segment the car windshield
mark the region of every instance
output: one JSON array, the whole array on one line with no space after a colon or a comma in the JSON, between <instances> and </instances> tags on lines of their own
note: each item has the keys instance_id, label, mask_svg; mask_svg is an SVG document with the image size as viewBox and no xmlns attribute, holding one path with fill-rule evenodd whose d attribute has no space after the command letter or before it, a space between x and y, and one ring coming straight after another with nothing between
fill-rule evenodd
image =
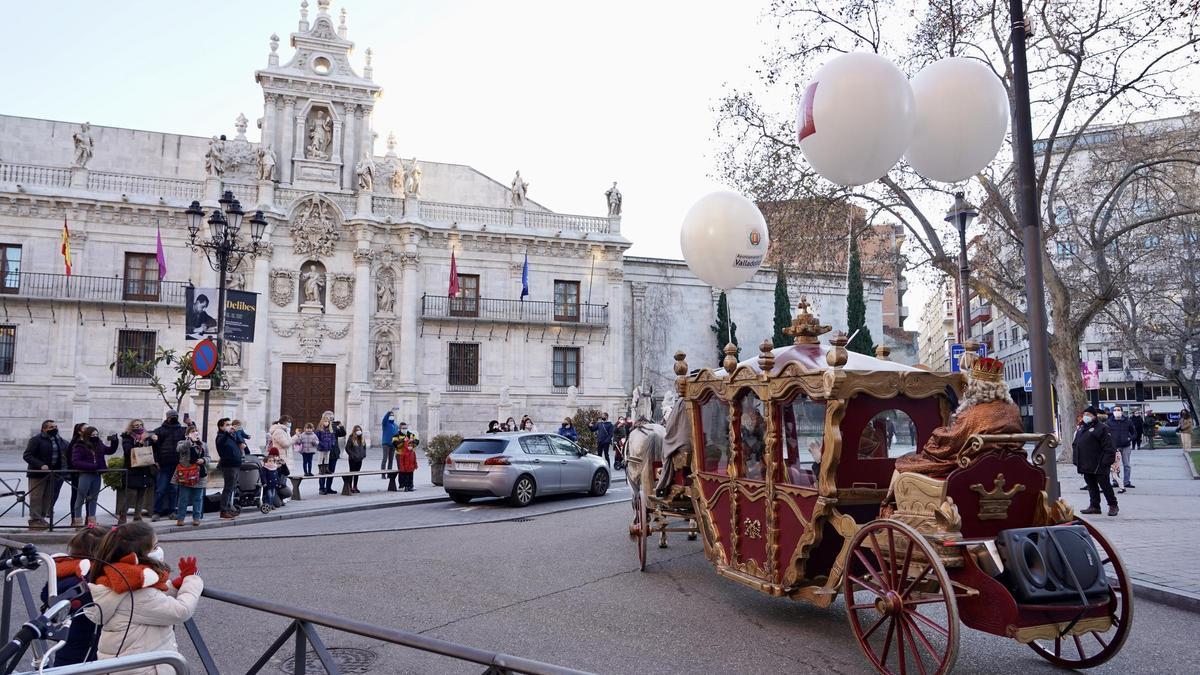
<instances>
[{"instance_id":1,"label":"car windshield","mask_svg":"<svg viewBox=\"0 0 1200 675\"><path fill-rule=\"evenodd\" d=\"M498 454L504 451L507 445L507 441L498 439L469 439L462 442L452 453L455 455L478 454Z\"/></svg>"}]
</instances>

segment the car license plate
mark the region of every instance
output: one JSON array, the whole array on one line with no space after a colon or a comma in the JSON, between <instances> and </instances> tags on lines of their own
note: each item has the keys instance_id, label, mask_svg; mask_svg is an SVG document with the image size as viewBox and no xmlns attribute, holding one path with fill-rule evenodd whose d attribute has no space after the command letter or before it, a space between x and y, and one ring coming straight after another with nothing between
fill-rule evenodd
<instances>
[{"instance_id":1,"label":"car license plate","mask_svg":"<svg viewBox=\"0 0 1200 675\"><path fill-rule=\"evenodd\" d=\"M474 462L456 462L456 468L461 471L475 472L479 470L479 464Z\"/></svg>"}]
</instances>

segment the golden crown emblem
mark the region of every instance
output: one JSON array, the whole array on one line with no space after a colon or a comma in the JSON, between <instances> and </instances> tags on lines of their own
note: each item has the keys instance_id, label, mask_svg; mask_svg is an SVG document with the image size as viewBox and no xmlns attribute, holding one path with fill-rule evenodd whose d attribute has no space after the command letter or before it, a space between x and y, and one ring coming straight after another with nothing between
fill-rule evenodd
<instances>
[{"instance_id":1,"label":"golden crown emblem","mask_svg":"<svg viewBox=\"0 0 1200 675\"><path fill-rule=\"evenodd\" d=\"M976 379L995 382L999 382L1003 381L1004 364L1000 360L988 357L977 359L971 370L971 376Z\"/></svg>"}]
</instances>

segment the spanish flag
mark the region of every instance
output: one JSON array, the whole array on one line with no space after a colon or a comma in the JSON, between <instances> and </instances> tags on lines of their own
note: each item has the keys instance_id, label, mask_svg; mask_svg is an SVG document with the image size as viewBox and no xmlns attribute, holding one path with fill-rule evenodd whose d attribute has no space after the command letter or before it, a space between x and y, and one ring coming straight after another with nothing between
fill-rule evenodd
<instances>
[{"instance_id":1,"label":"spanish flag","mask_svg":"<svg viewBox=\"0 0 1200 675\"><path fill-rule=\"evenodd\" d=\"M65 272L67 276L71 275L72 266L70 244L70 235L66 218L64 218L64 224L61 241L61 253L63 257L65 266Z\"/></svg>"}]
</instances>

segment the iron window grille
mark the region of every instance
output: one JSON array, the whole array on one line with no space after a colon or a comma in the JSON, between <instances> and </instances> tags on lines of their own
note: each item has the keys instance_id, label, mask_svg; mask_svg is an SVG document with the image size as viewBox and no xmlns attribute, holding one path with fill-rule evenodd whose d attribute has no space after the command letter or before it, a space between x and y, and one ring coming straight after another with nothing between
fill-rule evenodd
<instances>
[{"instance_id":1,"label":"iron window grille","mask_svg":"<svg viewBox=\"0 0 1200 675\"><path fill-rule=\"evenodd\" d=\"M449 347L448 368L449 377L448 382L448 390L453 391L479 391L479 343L450 343Z\"/></svg>"},{"instance_id":2,"label":"iron window grille","mask_svg":"<svg viewBox=\"0 0 1200 675\"><path fill-rule=\"evenodd\" d=\"M581 364L580 349L576 347L553 347L553 386L557 389L565 389L572 386L579 387L581 376Z\"/></svg>"},{"instance_id":3,"label":"iron window grille","mask_svg":"<svg viewBox=\"0 0 1200 675\"><path fill-rule=\"evenodd\" d=\"M115 384L143 384L152 376L149 365L154 360L156 349L156 331L126 330L119 330L118 334L117 355L115 373Z\"/></svg>"},{"instance_id":4,"label":"iron window grille","mask_svg":"<svg viewBox=\"0 0 1200 675\"><path fill-rule=\"evenodd\" d=\"M16 325L7 324L5 325L0 325L0 381L12 381L14 375L15 365Z\"/></svg>"}]
</instances>

